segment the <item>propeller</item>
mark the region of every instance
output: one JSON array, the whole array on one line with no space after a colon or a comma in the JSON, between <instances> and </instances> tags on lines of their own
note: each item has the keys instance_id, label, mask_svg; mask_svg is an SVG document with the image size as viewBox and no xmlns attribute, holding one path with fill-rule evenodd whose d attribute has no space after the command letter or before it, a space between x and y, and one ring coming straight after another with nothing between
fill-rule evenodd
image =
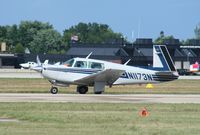
<instances>
[{"instance_id":1,"label":"propeller","mask_svg":"<svg viewBox=\"0 0 200 135\"><path fill-rule=\"evenodd\" d=\"M30 68L33 70L37 71L38 72L42 72L42 70L43 70L45 65L48 65L49 60L45 60L44 63L41 63L41 62L38 55L37 56L36 58L37 66Z\"/></svg>"},{"instance_id":2,"label":"propeller","mask_svg":"<svg viewBox=\"0 0 200 135\"><path fill-rule=\"evenodd\" d=\"M38 65L38 66L42 66L41 62L38 55L37 54L36 61Z\"/></svg>"}]
</instances>

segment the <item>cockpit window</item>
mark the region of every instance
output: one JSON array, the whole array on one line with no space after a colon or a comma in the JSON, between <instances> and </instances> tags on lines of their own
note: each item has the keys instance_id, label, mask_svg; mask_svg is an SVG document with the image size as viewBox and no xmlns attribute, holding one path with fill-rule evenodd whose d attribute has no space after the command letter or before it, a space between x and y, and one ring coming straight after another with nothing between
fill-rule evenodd
<instances>
[{"instance_id":1,"label":"cockpit window","mask_svg":"<svg viewBox=\"0 0 200 135\"><path fill-rule=\"evenodd\" d=\"M74 63L74 59L71 59L67 61L62 64L65 65L68 67L72 67L73 63Z\"/></svg>"},{"instance_id":2,"label":"cockpit window","mask_svg":"<svg viewBox=\"0 0 200 135\"><path fill-rule=\"evenodd\" d=\"M93 62L89 62L89 68L96 69L104 69L104 64L102 63Z\"/></svg>"},{"instance_id":3,"label":"cockpit window","mask_svg":"<svg viewBox=\"0 0 200 135\"><path fill-rule=\"evenodd\" d=\"M74 67L83 68L87 68L87 62L85 61L76 61L75 65L74 66Z\"/></svg>"}]
</instances>

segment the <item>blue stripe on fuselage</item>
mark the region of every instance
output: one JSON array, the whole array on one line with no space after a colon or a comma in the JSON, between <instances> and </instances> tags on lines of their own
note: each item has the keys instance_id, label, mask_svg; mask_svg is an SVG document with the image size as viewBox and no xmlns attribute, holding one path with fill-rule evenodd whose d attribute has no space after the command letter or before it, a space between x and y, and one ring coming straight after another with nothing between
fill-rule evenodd
<instances>
[{"instance_id":1,"label":"blue stripe on fuselage","mask_svg":"<svg viewBox=\"0 0 200 135\"><path fill-rule=\"evenodd\" d=\"M88 69L76 69L78 68L75 69L71 68L73 69L69 68L46 68L45 70L57 71L62 72L69 72L76 73L89 74L97 73L98 72L103 70L98 70L92 69L94 70Z\"/></svg>"}]
</instances>

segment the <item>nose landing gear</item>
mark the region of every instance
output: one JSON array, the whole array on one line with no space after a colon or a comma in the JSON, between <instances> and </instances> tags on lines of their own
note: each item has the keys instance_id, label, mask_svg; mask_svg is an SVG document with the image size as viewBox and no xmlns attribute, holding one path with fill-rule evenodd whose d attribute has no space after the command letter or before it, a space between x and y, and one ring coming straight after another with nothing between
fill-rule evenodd
<instances>
[{"instance_id":1,"label":"nose landing gear","mask_svg":"<svg viewBox=\"0 0 200 135\"><path fill-rule=\"evenodd\" d=\"M58 89L59 88L55 87L52 86L50 90L51 93L53 94L57 94L58 93Z\"/></svg>"}]
</instances>

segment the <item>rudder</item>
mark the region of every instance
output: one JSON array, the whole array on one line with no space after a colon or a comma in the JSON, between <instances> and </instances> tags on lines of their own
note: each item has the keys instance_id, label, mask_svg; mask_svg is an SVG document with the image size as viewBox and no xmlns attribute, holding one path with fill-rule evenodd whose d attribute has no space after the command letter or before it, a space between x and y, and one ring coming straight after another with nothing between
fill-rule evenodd
<instances>
[{"instance_id":1,"label":"rudder","mask_svg":"<svg viewBox=\"0 0 200 135\"><path fill-rule=\"evenodd\" d=\"M156 68L160 68L161 70L161 67L163 71L176 71L174 64L170 55L168 51L168 50L165 45L154 45L153 48L153 67Z\"/></svg>"}]
</instances>

